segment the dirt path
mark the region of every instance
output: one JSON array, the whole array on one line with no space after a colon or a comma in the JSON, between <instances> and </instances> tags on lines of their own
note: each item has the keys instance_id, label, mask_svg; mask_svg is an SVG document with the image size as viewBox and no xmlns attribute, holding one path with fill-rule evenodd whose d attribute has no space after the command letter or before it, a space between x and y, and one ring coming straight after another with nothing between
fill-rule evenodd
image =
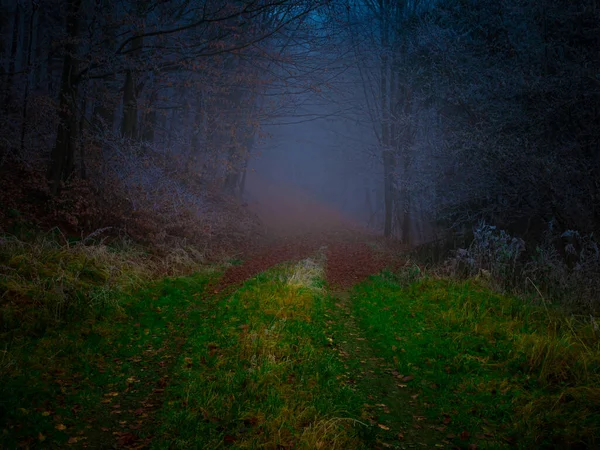
<instances>
[{"instance_id":1,"label":"dirt path","mask_svg":"<svg viewBox=\"0 0 600 450\"><path fill-rule=\"evenodd\" d=\"M248 279L276 265L286 262L298 261L313 255L322 248L326 249L327 262L326 271L326 278L329 285L335 289L346 289L387 267L396 267L403 263L401 259L402 249L396 244L387 242L378 236L368 233L363 230L339 229L335 230L290 235L275 238L260 249L256 249L239 265L229 267L224 274L219 285L215 290L220 291L228 287L238 286Z\"/></svg>"},{"instance_id":2,"label":"dirt path","mask_svg":"<svg viewBox=\"0 0 600 450\"><path fill-rule=\"evenodd\" d=\"M410 386L412 378L409 374L401 374L393 367L377 356L376 350L370 345L352 314L352 308L349 290L355 285L386 268L397 268L401 263L401 250L372 235L363 232L339 230L283 238L276 240L239 266L233 266L227 270L218 289L233 288L249 278L275 265L289 261L296 261L313 255L321 248L326 247L327 264L325 272L331 295L336 299L335 310L330 312L334 320L330 322L328 332L335 336L335 346L348 371L345 383L360 391L368 393L371 403L365 405L364 419L375 427L377 448L431 448L440 443L440 438L434 427L426 424L416 405L417 391Z\"/></svg>"},{"instance_id":3,"label":"dirt path","mask_svg":"<svg viewBox=\"0 0 600 450\"><path fill-rule=\"evenodd\" d=\"M327 280L330 286L347 288L384 268L394 263L394 253L398 254L400 249L364 228L352 218L330 205L290 184L277 183L253 174L250 178L248 188L259 201L250 202L249 209L258 216L271 239L250 250L248 254L242 256L244 262L227 270L218 289L221 290L227 286L236 285L275 265L288 261L297 261L313 255L322 247L327 247Z\"/></svg>"}]
</instances>

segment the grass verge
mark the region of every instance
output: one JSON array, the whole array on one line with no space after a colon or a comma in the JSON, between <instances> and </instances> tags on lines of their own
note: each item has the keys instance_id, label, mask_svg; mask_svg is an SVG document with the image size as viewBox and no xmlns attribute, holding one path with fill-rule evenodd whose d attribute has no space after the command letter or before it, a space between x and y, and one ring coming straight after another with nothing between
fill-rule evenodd
<instances>
[{"instance_id":1,"label":"grass verge","mask_svg":"<svg viewBox=\"0 0 600 450\"><path fill-rule=\"evenodd\" d=\"M42 336L46 330L62 326L70 321L97 316L119 307L118 302L123 296L159 276L184 274L200 269L202 256L190 249L178 248L160 259L152 256L144 249L126 241L110 246L99 243L89 245L94 236L72 243L58 231L43 233L37 231L20 238L9 234L0 235L0 340L5 341L24 336Z\"/></svg>"},{"instance_id":2,"label":"grass verge","mask_svg":"<svg viewBox=\"0 0 600 450\"><path fill-rule=\"evenodd\" d=\"M0 375L0 448L143 448L152 439L156 426L153 418L155 410L161 406L164 389L169 380L169 372L186 339L186 334L194 324L189 322L187 312L190 307L209 309L212 304L203 298L203 292L208 281L216 276L211 273L203 273L188 278L166 279L145 288L132 295L118 297L120 308L108 316L83 318L79 321L49 332L40 338L21 338L13 340L10 350L4 353L3 366Z\"/></svg>"},{"instance_id":3,"label":"grass verge","mask_svg":"<svg viewBox=\"0 0 600 450\"><path fill-rule=\"evenodd\" d=\"M499 448L516 445L520 448L596 448L600 441L600 333L593 322L574 319L557 310L524 304L522 299L495 294L475 281L459 282L432 278L406 283L396 276L384 273L356 287L352 294L353 312L371 345L382 358L393 365L400 377L409 377L418 388L417 406L423 410L427 420L443 430L448 442L462 448Z\"/></svg>"}]
</instances>

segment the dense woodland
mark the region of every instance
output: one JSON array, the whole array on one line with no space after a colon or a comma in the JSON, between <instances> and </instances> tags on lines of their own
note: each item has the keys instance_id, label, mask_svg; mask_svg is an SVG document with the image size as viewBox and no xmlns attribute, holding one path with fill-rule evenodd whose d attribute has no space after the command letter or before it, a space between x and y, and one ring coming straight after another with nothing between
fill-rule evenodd
<instances>
[{"instance_id":1,"label":"dense woodland","mask_svg":"<svg viewBox=\"0 0 600 450\"><path fill-rule=\"evenodd\" d=\"M73 233L91 233L110 228L155 245L184 240L203 244L217 233L233 242L257 231L256 218L240 207L248 163L257 145L269 139L263 125L295 114L301 96L308 93L339 107L339 120L359 120L370 127L374 144L363 151L374 153L378 162L378 194L364 214L380 209L379 232L407 243L437 240L448 232L487 233L514 261L526 253L553 265L560 258L562 271L583 267L597 275L598 249L593 233L600 233L600 56L600 8L595 0L407 1L382 0L116 1L90 0L4 0L1 4L1 114L0 169L2 173L1 220L4 229L24 217L48 228L57 225ZM500 235L489 223L510 233ZM463 260L473 261L473 247Z\"/></svg>"}]
</instances>

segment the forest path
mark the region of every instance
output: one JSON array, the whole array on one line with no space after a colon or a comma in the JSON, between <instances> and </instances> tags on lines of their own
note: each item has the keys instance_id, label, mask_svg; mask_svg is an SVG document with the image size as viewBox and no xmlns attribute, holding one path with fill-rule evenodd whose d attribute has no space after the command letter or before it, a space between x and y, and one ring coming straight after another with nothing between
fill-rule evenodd
<instances>
[{"instance_id":1,"label":"forest path","mask_svg":"<svg viewBox=\"0 0 600 450\"><path fill-rule=\"evenodd\" d=\"M281 263L298 261L312 256L321 249L325 249L327 258L326 273L326 280L330 286L336 288L348 288L387 267L393 268L403 264L402 256L405 250L399 245L360 228L337 228L281 233L274 233L269 240L263 242L262 246L253 249L245 255L241 264L230 266L225 272L215 290L219 291L230 286L237 286L256 275Z\"/></svg>"},{"instance_id":2,"label":"forest path","mask_svg":"<svg viewBox=\"0 0 600 450\"><path fill-rule=\"evenodd\" d=\"M336 300L335 307L330 310L333 320L329 327L336 348L347 372L346 382L368 400L363 406L361 419L369 423L374 431L374 448L428 448L443 447L449 443L440 436L440 427L428 422L417 400L419 396L418 387L414 386L414 376L407 373L403 374L398 371L394 363L381 357L379 350L373 346L364 330L355 317L351 294L345 290L331 293Z\"/></svg>"},{"instance_id":3,"label":"forest path","mask_svg":"<svg viewBox=\"0 0 600 450\"><path fill-rule=\"evenodd\" d=\"M197 430L204 427L226 445L245 439L260 439L261 434L254 435L229 426L230 409L206 416L212 398L203 398L207 393L219 392L219 403L227 406L227 399L247 395L249 390L243 386L223 384L233 374L246 374L249 359L243 355L251 349L245 342L251 330L268 331L279 314L313 318L309 330L299 322L298 336L287 324L290 350L282 360L294 357L293 348L301 342L307 344L307 353L316 356L284 369L291 371L281 378L292 384L301 382L295 378L301 369L307 374L331 372L330 364L338 365L340 371L328 376L340 380L323 386L320 398L327 399L331 389L342 391L348 379L360 379L360 355L371 354L373 350L363 345L356 328L350 328L342 309L333 313L334 299L326 292L345 291L369 276L400 262L390 244L362 230L337 229L277 234L239 264L230 266L221 277L210 272L179 279L164 279L123 300L117 315L95 318L69 327L60 333L46 336L24 348L20 369L13 374L13 384L5 388L5 403L0 411L6 420L0 445L4 442L7 448L33 448L41 445L51 448L167 448L172 439L183 434L176 448L187 448L198 439ZM302 289L281 284L276 265L287 266L320 253L326 256L324 274L328 289L311 301L306 299ZM386 376L369 378L377 391L378 403L393 404L394 391L387 389ZM335 334L335 340L344 342L340 355L352 355L349 359L332 363L338 349L321 342L328 331ZM315 387L308 384L297 388L306 390L288 401L307 402ZM271 389L286 390L285 385L262 384L255 390L259 397ZM268 378L282 368L269 366L273 362L266 358L263 374ZM255 415L240 427L250 430L261 415ZM341 393L327 406L344 405L345 394ZM251 303L252 307L230 305L236 298ZM371 372L384 373L385 368L375 369L379 362L374 360ZM201 448L214 448L210 435ZM284 442L292 442L291 438L280 437L282 444L276 448L288 448ZM182 431L179 420L187 420L191 425ZM335 448L363 448L358 440L355 444ZM272 353L271 343L266 342L262 352ZM308 402L295 409L314 408L315 404ZM234 339L224 336L223 330L233 330ZM269 301L284 302L273 311ZM267 401L260 409L277 408ZM343 363L348 365L349 378L344 375ZM288 423L301 426L295 418ZM277 417L267 423L276 426ZM250 315L239 324L244 314Z\"/></svg>"},{"instance_id":4,"label":"forest path","mask_svg":"<svg viewBox=\"0 0 600 450\"><path fill-rule=\"evenodd\" d=\"M333 227L275 234L236 265L208 268L189 277L158 279L138 291L114 299L116 308L15 345L0 372L0 448L89 448L148 449L228 448L309 449L508 448L518 443L519 448L596 448L575 446L583 436L594 444L599 423L596 405L586 397L576 401L578 419L565 428L563 416L571 411L544 407L565 395L559 376L575 377L592 366L579 358L588 355L570 335L549 335L548 310L536 305L524 307L521 299L498 295L476 282L422 276L418 266L405 266L403 249L362 230ZM545 401L536 405L540 422L531 428L531 416L522 415L533 398ZM537 349L561 348L550 365ZM598 388L591 376L589 383L574 384L588 394ZM548 372L548 388L531 381ZM565 322L565 333L573 333L573 322ZM531 341L545 344L533 347Z\"/></svg>"},{"instance_id":5,"label":"forest path","mask_svg":"<svg viewBox=\"0 0 600 450\"><path fill-rule=\"evenodd\" d=\"M311 256L323 249L326 256L325 277L328 287L328 295L331 299L326 328L326 332L333 337L333 345L346 370L343 382L369 401L363 405L362 419L371 425L372 434L368 439L370 448L428 448L443 447L449 443L439 436L441 428L427 422L415 400L420 395L409 385L413 378L411 374L400 374L390 362L380 357L354 316L351 295L352 287L385 269L396 269L404 263L402 247L361 230L342 229L316 232L300 235L280 237L238 266L232 266L226 271L216 292L222 289L231 289L248 279L280 263L298 261Z\"/></svg>"}]
</instances>

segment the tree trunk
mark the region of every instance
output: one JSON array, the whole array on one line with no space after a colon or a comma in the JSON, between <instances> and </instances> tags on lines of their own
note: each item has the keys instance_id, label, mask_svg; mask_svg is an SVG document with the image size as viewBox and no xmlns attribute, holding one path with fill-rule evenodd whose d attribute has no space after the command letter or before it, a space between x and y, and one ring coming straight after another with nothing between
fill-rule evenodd
<instances>
[{"instance_id":1,"label":"tree trunk","mask_svg":"<svg viewBox=\"0 0 600 450\"><path fill-rule=\"evenodd\" d=\"M402 194L403 204L402 236L402 243L409 246L411 235L411 203L409 183L411 163L411 156L410 154L413 140L412 117L413 112L412 107L412 93L410 87L406 86L403 90L404 98L404 109L403 114L406 119L407 124L405 130L403 130L403 138L401 141L402 148L403 172Z\"/></svg>"},{"instance_id":2,"label":"tree trunk","mask_svg":"<svg viewBox=\"0 0 600 450\"><path fill-rule=\"evenodd\" d=\"M236 143L232 143L228 152L227 164L225 168L225 179L223 185L224 191L229 194L235 194L236 188L239 182L240 173L237 166L237 154Z\"/></svg>"},{"instance_id":3,"label":"tree trunk","mask_svg":"<svg viewBox=\"0 0 600 450\"><path fill-rule=\"evenodd\" d=\"M156 110L153 109L145 115L144 120L142 136L141 135L142 140L149 144L153 144L155 139L156 122L157 116Z\"/></svg>"},{"instance_id":4,"label":"tree trunk","mask_svg":"<svg viewBox=\"0 0 600 450\"><path fill-rule=\"evenodd\" d=\"M248 166L254 144L254 134L250 135L246 142L246 153L243 165L242 170L241 178L239 186L239 195L240 199L243 195L245 190L246 181Z\"/></svg>"},{"instance_id":5,"label":"tree trunk","mask_svg":"<svg viewBox=\"0 0 600 450\"><path fill-rule=\"evenodd\" d=\"M98 100L95 101L93 106L91 122L94 128L100 131L106 130L112 132L114 128L117 105L111 93L111 88L115 89L113 85L116 81L116 75L112 75L103 80L97 80L92 82L92 86L96 92L95 96Z\"/></svg>"},{"instance_id":6,"label":"tree trunk","mask_svg":"<svg viewBox=\"0 0 600 450\"><path fill-rule=\"evenodd\" d=\"M368 217L367 227L371 228L374 214L374 210L371 199L371 193L367 182L365 181L364 191L365 195L365 199L366 217Z\"/></svg>"},{"instance_id":7,"label":"tree trunk","mask_svg":"<svg viewBox=\"0 0 600 450\"><path fill-rule=\"evenodd\" d=\"M78 135L84 135L85 131L86 123L87 99L87 92L84 91L83 99L81 107L81 112L80 119L77 125L77 131L76 131ZM78 144L80 161L80 176L83 180L87 178L87 174L85 152L85 146L81 139ZM86 91L87 91L87 84L86 86Z\"/></svg>"},{"instance_id":8,"label":"tree trunk","mask_svg":"<svg viewBox=\"0 0 600 450\"><path fill-rule=\"evenodd\" d=\"M194 158L198 158L200 153L199 148L199 139L201 130L204 130L203 121L203 103L201 102L197 102L195 110L195 117L194 121L193 132L191 140L190 149L191 153Z\"/></svg>"},{"instance_id":9,"label":"tree trunk","mask_svg":"<svg viewBox=\"0 0 600 450\"><path fill-rule=\"evenodd\" d=\"M171 149L173 141L175 137L176 129L177 129L176 124L178 122L179 114L179 109L170 109L166 117L165 128L167 133L166 142L166 148Z\"/></svg>"},{"instance_id":10,"label":"tree trunk","mask_svg":"<svg viewBox=\"0 0 600 450\"><path fill-rule=\"evenodd\" d=\"M33 83L34 90L38 90L41 86L43 78L43 70L44 64L42 64L41 57L44 43L43 36L44 38L43 25L44 21L43 12L43 8L37 11L37 18L35 26L34 37L35 45L33 59L34 71L32 83Z\"/></svg>"},{"instance_id":11,"label":"tree trunk","mask_svg":"<svg viewBox=\"0 0 600 450\"><path fill-rule=\"evenodd\" d=\"M123 106L123 116L121 130L121 136L132 139L134 138L137 125L137 107L135 93L135 86L132 71L128 70L126 74L126 78L124 87Z\"/></svg>"},{"instance_id":12,"label":"tree trunk","mask_svg":"<svg viewBox=\"0 0 600 450\"><path fill-rule=\"evenodd\" d=\"M32 74L30 73L31 63L32 48L34 33L34 22L37 10L37 4L34 3L30 19L29 34L28 45L26 59L26 65L25 86L23 98L22 111L21 136L20 137L20 154L23 154L25 145L25 139L27 131L27 109L29 97L29 92Z\"/></svg>"},{"instance_id":13,"label":"tree trunk","mask_svg":"<svg viewBox=\"0 0 600 450\"><path fill-rule=\"evenodd\" d=\"M395 159L393 153L390 149L386 149L383 153L384 177L384 208L385 212L384 227L384 237L390 237L392 232L393 216L394 189L393 186L394 160Z\"/></svg>"},{"instance_id":14,"label":"tree trunk","mask_svg":"<svg viewBox=\"0 0 600 450\"><path fill-rule=\"evenodd\" d=\"M382 155L384 174L384 209L385 213L384 228L384 237L390 237L392 232L394 195L393 183L394 163L395 158L391 148L390 123L389 91L388 87L389 79L389 59L388 55L389 43L389 23L387 17L384 13L388 11L389 5L389 0L379 0L379 5L382 16L380 24L380 34L382 49L381 57L380 84L381 132Z\"/></svg>"},{"instance_id":15,"label":"tree trunk","mask_svg":"<svg viewBox=\"0 0 600 450\"><path fill-rule=\"evenodd\" d=\"M139 93L136 87L136 78L132 68L126 71L126 78L124 87L123 104L123 117L121 131L122 136L128 138L132 139L136 137L138 125L137 121L138 111L137 98ZM132 56L135 57L139 55L139 52L143 44L143 37L137 37L131 42L132 50Z\"/></svg>"},{"instance_id":16,"label":"tree trunk","mask_svg":"<svg viewBox=\"0 0 600 450\"><path fill-rule=\"evenodd\" d=\"M5 105L7 106L11 104L15 68L16 64L18 43L20 30L20 6L17 2L15 9L13 24L9 62L5 86Z\"/></svg>"},{"instance_id":17,"label":"tree trunk","mask_svg":"<svg viewBox=\"0 0 600 450\"><path fill-rule=\"evenodd\" d=\"M77 63L74 57L75 47L74 42L78 35L78 15L83 0L69 0L68 5L67 28L68 42L65 46L65 52L59 97L59 122L56 141L51 153L51 161L48 176L51 186L51 191L53 195L57 194L60 186L60 182L65 180L73 173L76 146L75 141L77 127L75 110L77 91L77 84L75 77Z\"/></svg>"}]
</instances>

